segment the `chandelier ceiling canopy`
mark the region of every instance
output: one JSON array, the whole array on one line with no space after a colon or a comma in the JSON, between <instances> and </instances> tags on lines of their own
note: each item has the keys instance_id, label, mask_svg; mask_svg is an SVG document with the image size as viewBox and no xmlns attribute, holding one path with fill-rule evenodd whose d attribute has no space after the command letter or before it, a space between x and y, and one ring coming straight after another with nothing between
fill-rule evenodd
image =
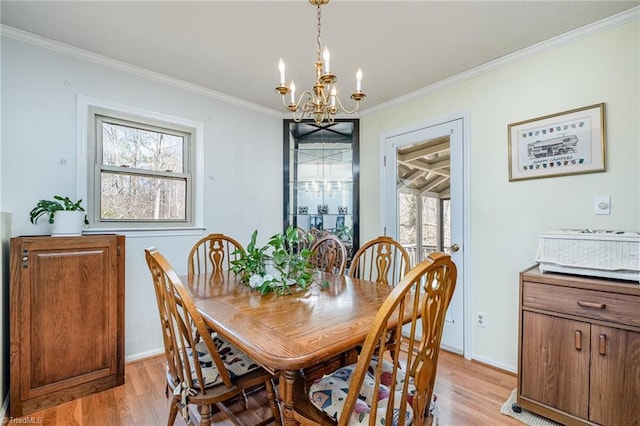
<instances>
[{"instance_id":1,"label":"chandelier ceiling canopy","mask_svg":"<svg viewBox=\"0 0 640 426\"><path fill-rule=\"evenodd\" d=\"M321 52L321 6L327 4L330 0L309 0L309 2L317 8L317 57L315 65L315 83L311 91L304 91L296 100L296 86L292 80L288 88L285 84L285 65L283 59L279 60L279 69L280 79L279 84L274 90L281 95L284 106L291 112L294 120L299 122L306 118L313 118L318 125L326 120L330 123L334 123L335 115L339 113L352 114L358 109L360 103L366 96L362 91L361 85L362 79L362 71L359 67L356 73L356 90L351 95L351 99L355 101L355 106L351 111L345 108L338 96L336 86L337 76L331 73L330 62L330 53L326 45Z\"/></svg>"}]
</instances>

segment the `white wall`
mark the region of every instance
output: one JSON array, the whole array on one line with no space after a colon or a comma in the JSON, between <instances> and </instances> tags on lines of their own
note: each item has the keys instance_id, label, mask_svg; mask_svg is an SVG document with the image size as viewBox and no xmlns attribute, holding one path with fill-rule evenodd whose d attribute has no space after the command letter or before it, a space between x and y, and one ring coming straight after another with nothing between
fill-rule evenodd
<instances>
[{"instance_id":1,"label":"white wall","mask_svg":"<svg viewBox=\"0 0 640 426\"><path fill-rule=\"evenodd\" d=\"M640 22L636 21L539 53L528 55L517 61L462 82L428 91L405 102L391 105L364 115L361 121L361 240L365 241L378 235L381 225L379 171L381 134L468 110L470 119L470 206L470 243L466 248L470 253L469 275L472 312L480 311L487 314L487 328L472 327L472 354L475 359L515 371L517 363L517 341L518 273L534 263L539 231L562 228L582 228L640 230ZM601 102L606 103L607 172L513 182L508 181L507 125L511 123ZM600 195L611 195L611 216L593 215L593 198Z\"/></svg>"},{"instance_id":2,"label":"white wall","mask_svg":"<svg viewBox=\"0 0 640 426\"><path fill-rule=\"evenodd\" d=\"M433 90L404 102L366 113L361 119L361 241L377 236L380 228L379 146L381 134L466 110L470 116L471 182L471 231L469 271L473 310L487 313L487 329L472 328L474 358L515 370L517 347L518 272L534 262L538 231L562 227L583 228L640 229L640 108L639 55L640 25L637 21L534 55L463 82ZM28 222L28 213L38 199L61 193L74 197L76 189L76 95L83 95L205 123L205 232L225 232L246 243L252 230L258 228L262 242L281 227L282 190L281 181L281 117L216 99L2 36L2 128L0 185L2 210L13 211L12 235L46 234L46 227L35 227ZM507 166L507 124L599 102L607 103L607 172L509 183ZM152 287L142 254L142 249L153 244L164 252L180 273L186 271L185 254L199 236L164 236L127 238L126 315L126 355L131 358L162 347ZM612 215L593 216L592 202L595 195L612 196Z\"/></svg>"},{"instance_id":3,"label":"white wall","mask_svg":"<svg viewBox=\"0 0 640 426\"><path fill-rule=\"evenodd\" d=\"M76 196L76 104L78 94L204 123L204 157L205 168L204 191L204 232L224 232L246 244L253 230L259 229L259 242L264 243L270 235L280 230L282 225L282 117L253 108L224 102L215 98L94 63L7 37L2 37L2 114L1 203L3 209L13 213L12 236L49 233L46 224L35 226L29 222L29 212L39 199L50 198L55 194ZM129 359L163 347L162 343L155 299L149 274L143 255L143 248L154 245L164 253L179 273L186 273L186 256L192 245L203 233L183 236L165 235L127 238L126 255L125 352Z\"/></svg>"}]
</instances>

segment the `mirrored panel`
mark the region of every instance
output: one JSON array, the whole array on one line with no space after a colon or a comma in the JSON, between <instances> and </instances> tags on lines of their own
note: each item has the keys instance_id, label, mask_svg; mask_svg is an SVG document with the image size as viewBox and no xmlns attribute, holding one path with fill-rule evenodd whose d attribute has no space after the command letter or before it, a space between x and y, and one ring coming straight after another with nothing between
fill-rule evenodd
<instances>
[{"instance_id":1,"label":"mirrored panel","mask_svg":"<svg viewBox=\"0 0 640 426\"><path fill-rule=\"evenodd\" d=\"M284 120L284 209L284 229L291 224L319 237L327 233L335 234L344 242L351 256L357 250L359 241L359 199L358 195L359 183L359 120L337 120L333 123L318 124L313 121L296 122L292 120Z\"/></svg>"}]
</instances>

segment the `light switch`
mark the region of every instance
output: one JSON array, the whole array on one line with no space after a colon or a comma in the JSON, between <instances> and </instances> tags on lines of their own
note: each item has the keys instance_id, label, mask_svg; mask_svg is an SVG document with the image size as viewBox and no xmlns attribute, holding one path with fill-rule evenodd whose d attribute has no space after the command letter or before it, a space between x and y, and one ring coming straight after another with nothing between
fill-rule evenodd
<instances>
[{"instance_id":1,"label":"light switch","mask_svg":"<svg viewBox=\"0 0 640 426\"><path fill-rule=\"evenodd\" d=\"M594 214L599 215L609 215L611 206L611 196L596 196L594 199Z\"/></svg>"}]
</instances>

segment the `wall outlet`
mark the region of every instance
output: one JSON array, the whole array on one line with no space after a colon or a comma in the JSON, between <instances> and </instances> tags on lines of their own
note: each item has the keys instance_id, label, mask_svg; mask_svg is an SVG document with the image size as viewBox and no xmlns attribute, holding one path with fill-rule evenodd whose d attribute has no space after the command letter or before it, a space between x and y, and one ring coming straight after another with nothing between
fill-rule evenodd
<instances>
[{"instance_id":1,"label":"wall outlet","mask_svg":"<svg viewBox=\"0 0 640 426\"><path fill-rule=\"evenodd\" d=\"M478 327L486 328L486 314L481 312L476 312L475 321L475 325Z\"/></svg>"}]
</instances>

